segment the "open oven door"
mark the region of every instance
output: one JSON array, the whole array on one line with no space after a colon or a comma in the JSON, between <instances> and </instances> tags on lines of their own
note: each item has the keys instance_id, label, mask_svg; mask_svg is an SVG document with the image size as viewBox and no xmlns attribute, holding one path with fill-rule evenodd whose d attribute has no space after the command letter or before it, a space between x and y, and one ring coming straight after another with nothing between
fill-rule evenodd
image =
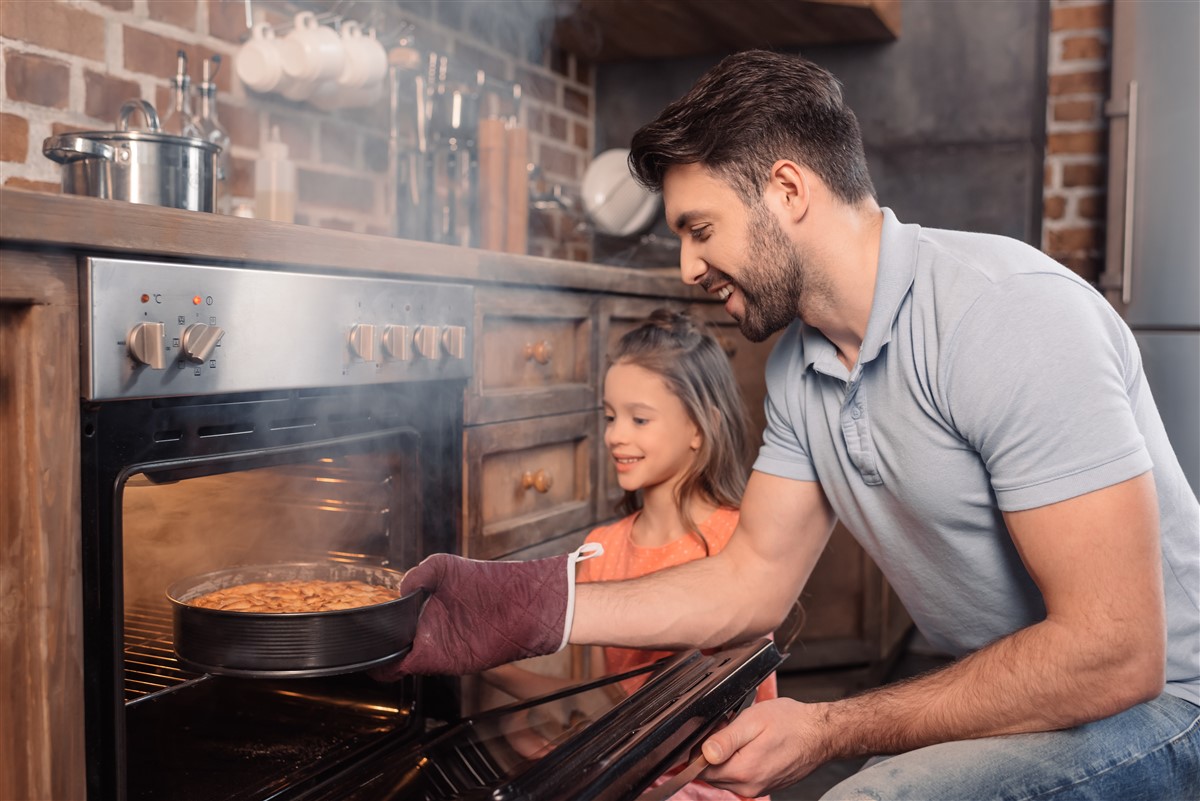
<instances>
[{"instance_id":1,"label":"open oven door","mask_svg":"<svg viewBox=\"0 0 1200 801\"><path fill-rule=\"evenodd\" d=\"M753 697L757 687L784 660L771 641L765 639L709 655L693 649L638 671L598 680L538 699L500 708L433 730L420 742L407 741L380 748L369 758L298 797L306 801L348 801L490 799L497 801L632 801L664 775L687 762L693 749ZM644 684L630 691L645 676Z\"/></svg>"}]
</instances>

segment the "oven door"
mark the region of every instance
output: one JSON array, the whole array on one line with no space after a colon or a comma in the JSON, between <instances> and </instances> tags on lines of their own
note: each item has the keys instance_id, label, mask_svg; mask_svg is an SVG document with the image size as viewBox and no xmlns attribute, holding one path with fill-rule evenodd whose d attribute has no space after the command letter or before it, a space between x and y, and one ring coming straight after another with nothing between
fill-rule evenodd
<instances>
[{"instance_id":1,"label":"oven door","mask_svg":"<svg viewBox=\"0 0 1200 801\"><path fill-rule=\"evenodd\" d=\"M381 801L400 798L440 801L455 799L528 799L540 801L626 801L636 798L664 775L686 762L695 747L754 696L755 689L784 659L770 640L763 640L709 655L692 650L637 671L584 684L553 695L493 710L434 730L420 741L395 739L360 759L353 767L292 798L301 801Z\"/></svg>"}]
</instances>

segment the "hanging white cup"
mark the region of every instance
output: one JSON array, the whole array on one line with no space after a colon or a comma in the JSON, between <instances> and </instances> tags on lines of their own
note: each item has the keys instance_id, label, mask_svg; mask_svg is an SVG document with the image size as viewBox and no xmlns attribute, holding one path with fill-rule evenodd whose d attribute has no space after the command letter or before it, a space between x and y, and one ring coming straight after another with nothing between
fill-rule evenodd
<instances>
[{"instance_id":1,"label":"hanging white cup","mask_svg":"<svg viewBox=\"0 0 1200 801\"><path fill-rule=\"evenodd\" d=\"M344 68L338 78L338 83L346 89L360 88L380 81L386 73L388 64L387 54L383 47L375 38L373 28L368 35L363 32L358 22L348 21L342 25L342 39L345 56Z\"/></svg>"},{"instance_id":2,"label":"hanging white cup","mask_svg":"<svg viewBox=\"0 0 1200 801\"><path fill-rule=\"evenodd\" d=\"M270 26L264 23L253 25L251 36L242 46L238 52L235 62L235 70L240 80L250 89L257 92L271 92L277 90L285 80L281 55L279 45Z\"/></svg>"},{"instance_id":3,"label":"hanging white cup","mask_svg":"<svg viewBox=\"0 0 1200 801\"><path fill-rule=\"evenodd\" d=\"M345 53L341 38L330 28L321 24L312 12L304 11L295 15L293 29L282 41L280 50L285 74L295 82L313 84L328 80L336 80L344 67Z\"/></svg>"}]
</instances>

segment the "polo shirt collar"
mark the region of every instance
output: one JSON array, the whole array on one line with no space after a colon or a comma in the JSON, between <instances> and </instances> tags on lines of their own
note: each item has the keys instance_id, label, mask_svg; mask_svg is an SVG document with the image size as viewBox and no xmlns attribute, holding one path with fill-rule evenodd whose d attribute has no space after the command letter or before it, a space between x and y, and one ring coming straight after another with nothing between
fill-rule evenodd
<instances>
[{"instance_id":1,"label":"polo shirt collar","mask_svg":"<svg viewBox=\"0 0 1200 801\"><path fill-rule=\"evenodd\" d=\"M891 339L894 321L912 285L915 275L920 226L900 223L889 208L882 208L883 219L878 267L873 299L866 332L859 355L858 366L868 363L877 357L883 348ZM838 359L836 348L817 328L804 324L802 334L806 369L815 366L820 372L837 376L846 376L847 371Z\"/></svg>"}]
</instances>

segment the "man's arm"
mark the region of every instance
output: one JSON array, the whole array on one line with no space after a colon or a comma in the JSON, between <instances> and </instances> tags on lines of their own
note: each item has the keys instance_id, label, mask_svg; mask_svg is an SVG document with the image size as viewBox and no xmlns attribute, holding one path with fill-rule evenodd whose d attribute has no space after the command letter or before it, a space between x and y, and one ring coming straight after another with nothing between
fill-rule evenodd
<instances>
[{"instance_id":1,"label":"man's arm","mask_svg":"<svg viewBox=\"0 0 1200 801\"><path fill-rule=\"evenodd\" d=\"M783 699L754 706L706 743L704 750L711 763L726 762L705 772L704 778L746 796L796 781L827 760L843 757L904 752L935 743L996 735L1060 729L1106 717L1160 694L1164 682L1165 622L1156 496L1151 473L1073 499L1030 510L1004 514L1008 529L1030 574L1043 594L1047 611L1045 620L1001 639L938 672L832 703L809 705Z\"/></svg>"},{"instance_id":2,"label":"man's arm","mask_svg":"<svg viewBox=\"0 0 1200 801\"><path fill-rule=\"evenodd\" d=\"M834 515L818 483L790 480L755 471L750 478L743 500L739 524L727 546L717 555L628 581L579 584L570 641L574 643L677 650L686 647L710 647L770 633L784 618L808 578L833 529Z\"/></svg>"}]
</instances>

